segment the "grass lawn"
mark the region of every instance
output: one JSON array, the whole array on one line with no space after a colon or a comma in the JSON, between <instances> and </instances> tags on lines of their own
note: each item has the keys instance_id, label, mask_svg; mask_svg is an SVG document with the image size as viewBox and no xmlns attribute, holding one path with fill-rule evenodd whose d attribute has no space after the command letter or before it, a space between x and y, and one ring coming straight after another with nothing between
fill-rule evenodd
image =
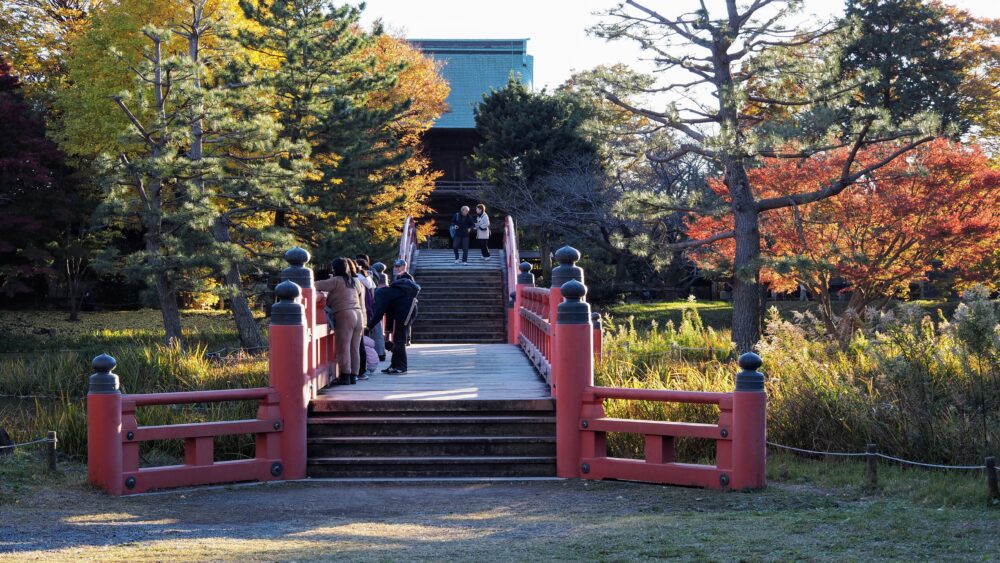
<instances>
[{"instance_id":1,"label":"grass lawn","mask_svg":"<svg viewBox=\"0 0 1000 563\"><path fill-rule=\"evenodd\" d=\"M1000 509L986 508L983 475L944 474L882 466L883 489L869 492L862 487L864 465L856 462L808 461L777 454L770 459L769 487L761 492L741 493L616 482L560 481L518 483L426 484L295 483L245 487L204 488L117 499L107 497L86 487L83 467L66 463L55 478L39 474L40 461L22 453L14 460L0 461L0 556L18 560L133 561L162 560L473 560L580 560L627 561L672 558L687 560L995 560L1000 558Z\"/></svg>"},{"instance_id":2,"label":"grass lawn","mask_svg":"<svg viewBox=\"0 0 1000 563\"><path fill-rule=\"evenodd\" d=\"M732 303L727 301L701 301L691 302L680 300L661 302L616 304L605 307L596 307L597 311L609 313L618 322L626 321L630 317L634 317L636 328L646 328L654 320L662 326L669 321L679 324L683 309L696 309L705 324L717 330L730 328L732 319ZM785 317L790 317L793 312L816 311L816 304L812 302L788 301L768 301L767 307L776 307ZM916 300L911 303L916 303L936 317L939 309L949 318L959 302L936 300Z\"/></svg>"},{"instance_id":3,"label":"grass lawn","mask_svg":"<svg viewBox=\"0 0 1000 563\"><path fill-rule=\"evenodd\" d=\"M81 312L79 322L70 322L65 311L42 311L30 310L20 311L0 310L0 352L28 352L38 350L89 348L97 344L140 341L162 343L165 339L160 310L151 309L122 311ZM228 341L239 343L231 315L228 311L183 311L182 316L182 327L187 338L214 343Z\"/></svg>"}]
</instances>

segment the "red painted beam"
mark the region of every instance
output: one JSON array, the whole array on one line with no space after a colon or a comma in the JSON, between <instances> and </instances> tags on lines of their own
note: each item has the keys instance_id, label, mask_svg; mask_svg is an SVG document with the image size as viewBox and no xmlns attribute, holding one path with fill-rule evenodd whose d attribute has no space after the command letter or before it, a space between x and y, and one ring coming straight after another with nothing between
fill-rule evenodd
<instances>
[{"instance_id":1,"label":"red painted beam","mask_svg":"<svg viewBox=\"0 0 1000 563\"><path fill-rule=\"evenodd\" d=\"M592 420L581 420L580 429L593 432L616 432L642 434L653 436L665 436L699 438L717 440L731 440L729 429L725 429L726 438L722 436L722 429L719 425L696 423L672 422L637 420L610 418L600 418Z\"/></svg>"},{"instance_id":2,"label":"red painted beam","mask_svg":"<svg viewBox=\"0 0 1000 563\"><path fill-rule=\"evenodd\" d=\"M728 487L722 483L723 474L729 480L729 473L714 466L678 463L668 463L658 464L637 460L613 458L581 458L581 464L586 465L587 471L582 476L588 479L612 479L720 489Z\"/></svg>"},{"instance_id":3,"label":"red painted beam","mask_svg":"<svg viewBox=\"0 0 1000 563\"><path fill-rule=\"evenodd\" d=\"M278 459L251 459L222 462L199 466L181 465L147 468L124 473L123 480L129 483L129 478L134 478L133 487L124 489L123 494L132 494L161 489L223 483L231 483L245 481L269 481L282 479L271 474L271 464L282 461Z\"/></svg>"},{"instance_id":4,"label":"red painted beam","mask_svg":"<svg viewBox=\"0 0 1000 563\"><path fill-rule=\"evenodd\" d=\"M595 386L585 389L586 396L592 397L596 399L616 399L649 401L704 404L714 404L731 403L733 393L661 390L617 388Z\"/></svg>"},{"instance_id":5,"label":"red painted beam","mask_svg":"<svg viewBox=\"0 0 1000 563\"><path fill-rule=\"evenodd\" d=\"M123 401L130 402L136 406L166 405L245 400L277 400L277 394L273 388L251 388L245 389L198 391L124 395Z\"/></svg>"},{"instance_id":6,"label":"red painted beam","mask_svg":"<svg viewBox=\"0 0 1000 563\"><path fill-rule=\"evenodd\" d=\"M134 438L129 440L126 433L122 438L122 442L138 442L156 440L193 438L242 434L257 434L281 431L280 420L253 420L226 421L138 427L134 432Z\"/></svg>"}]
</instances>

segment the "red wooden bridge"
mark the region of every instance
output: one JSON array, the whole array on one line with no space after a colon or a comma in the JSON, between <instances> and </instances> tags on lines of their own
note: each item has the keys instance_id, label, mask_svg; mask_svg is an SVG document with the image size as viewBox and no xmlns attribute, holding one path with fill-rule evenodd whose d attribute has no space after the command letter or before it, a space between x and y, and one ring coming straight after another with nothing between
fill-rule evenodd
<instances>
[{"instance_id":1,"label":"red wooden bridge","mask_svg":"<svg viewBox=\"0 0 1000 563\"><path fill-rule=\"evenodd\" d=\"M594 386L593 366L601 360L601 323L588 304L579 252L566 246L555 253L559 264L550 273L551 288L536 287L528 264L520 264L513 219L504 223L504 247L498 258L466 266L452 264L449 251L418 250L413 221L404 223L398 255L413 265L414 274L422 286L420 320L415 327L407 374L395 376L378 374L360 385L327 387L336 370L333 336L323 319L324 296L314 290L308 252L298 248L288 251L270 323L270 385L265 388L133 395L120 393L113 357L95 357L88 398L88 464L91 483L114 495L201 484L317 478L438 478L453 477L618 479L726 489L760 488L765 485L765 396L759 356L743 355L733 393L642 390ZM259 403L256 419L161 426L138 426L135 411L146 406L246 400ZM715 404L720 412L717 424L617 419L604 416L605 399ZM164 467L140 467L139 446L143 441L184 439L184 464ZM247 460L215 461L214 438L233 434L256 435L256 457ZM716 443L715 466L675 462L674 438L710 439ZM607 432L635 433L645 436L645 459L608 458Z\"/></svg>"}]
</instances>

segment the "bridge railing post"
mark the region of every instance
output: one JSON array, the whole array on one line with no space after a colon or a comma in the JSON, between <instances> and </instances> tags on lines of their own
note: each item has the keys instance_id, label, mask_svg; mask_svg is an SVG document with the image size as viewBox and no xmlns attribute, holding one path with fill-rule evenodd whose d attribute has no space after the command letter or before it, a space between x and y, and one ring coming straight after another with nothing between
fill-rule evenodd
<instances>
[{"instance_id":1,"label":"bridge railing post","mask_svg":"<svg viewBox=\"0 0 1000 563\"><path fill-rule=\"evenodd\" d=\"M516 280L516 286L514 296L513 315L511 315L511 322L513 326L512 336L510 344L519 344L521 334L523 329L520 311L523 304L523 289L527 287L535 287L535 278L531 271L531 265L527 262L523 262L519 264L519 273Z\"/></svg>"},{"instance_id":2,"label":"bridge railing post","mask_svg":"<svg viewBox=\"0 0 1000 563\"><path fill-rule=\"evenodd\" d=\"M123 486L122 435L122 396L120 392L118 376L111 372L116 366L116 359L103 353L92 360L93 374L88 378L89 386L87 400L87 427L88 475L89 481L109 494L116 496L121 495Z\"/></svg>"},{"instance_id":3,"label":"bridge railing post","mask_svg":"<svg viewBox=\"0 0 1000 563\"><path fill-rule=\"evenodd\" d=\"M558 308L562 301L563 296L561 290L562 286L570 280L584 284L584 274L582 269L575 265L581 257L580 251L567 245L556 251L555 256L560 265L554 268L551 273L548 317L551 328L552 358L558 358L560 341L558 336L559 330L557 319ZM556 397L556 389L560 382L553 371L552 386L552 396Z\"/></svg>"},{"instance_id":4,"label":"bridge railing post","mask_svg":"<svg viewBox=\"0 0 1000 563\"><path fill-rule=\"evenodd\" d=\"M559 326L553 366L554 379L557 383L556 392L556 418L557 476L565 478L579 478L581 474L582 432L580 428L585 389L594 385L593 368L593 333L590 306L585 300L586 288L579 280L569 280L560 287L561 295L566 299L558 307L555 323Z\"/></svg>"},{"instance_id":5,"label":"bridge railing post","mask_svg":"<svg viewBox=\"0 0 1000 563\"><path fill-rule=\"evenodd\" d=\"M593 349L595 365L600 364L602 360L603 350L602 351L603 329L603 325L601 315L594 311L591 316L593 331Z\"/></svg>"},{"instance_id":6,"label":"bridge railing post","mask_svg":"<svg viewBox=\"0 0 1000 563\"><path fill-rule=\"evenodd\" d=\"M283 465L283 479L300 479L306 476L307 409L310 398L309 379L309 365L305 308L300 302L301 288L294 282L286 280L276 286L275 291L278 301L272 308L269 332L270 349L269 362L269 373L270 385L277 391L279 398L279 408L282 420L281 457Z\"/></svg>"},{"instance_id":7,"label":"bridge railing post","mask_svg":"<svg viewBox=\"0 0 1000 563\"><path fill-rule=\"evenodd\" d=\"M309 337L317 321L317 296L314 287L314 272L308 265L311 257L308 251L299 247L294 247L285 253L284 257L289 266L282 270L280 277L282 281L290 281L298 285L301 291L301 302L304 308L304 321ZM307 373L313 375L317 367L321 365L322 358L329 357L334 351L330 345L330 338L321 341L313 338L307 338L306 346L307 350L306 354L308 360ZM317 382L310 378L310 398L315 398L318 388L324 386L328 381ZM326 351L320 348L327 347Z\"/></svg>"},{"instance_id":8,"label":"bridge railing post","mask_svg":"<svg viewBox=\"0 0 1000 563\"><path fill-rule=\"evenodd\" d=\"M738 362L741 370L736 377L732 408L733 426L732 446L733 478L729 486L736 490L764 488L765 484L766 458L766 394L764 384L764 375L758 371L764 361L756 354L749 352L740 356Z\"/></svg>"}]
</instances>

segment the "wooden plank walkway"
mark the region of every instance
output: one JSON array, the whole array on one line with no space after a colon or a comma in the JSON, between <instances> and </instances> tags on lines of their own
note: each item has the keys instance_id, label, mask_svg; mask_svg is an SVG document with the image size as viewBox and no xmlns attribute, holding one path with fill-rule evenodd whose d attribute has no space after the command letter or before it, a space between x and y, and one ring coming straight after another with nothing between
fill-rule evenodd
<instances>
[{"instance_id":1,"label":"wooden plank walkway","mask_svg":"<svg viewBox=\"0 0 1000 563\"><path fill-rule=\"evenodd\" d=\"M507 344L481 344L460 343L456 344L417 344L407 348L409 368L407 373L402 375L389 375L379 372L389 364L383 361L369 380L348 386L334 386L321 391L319 400L350 401L363 401L496 400L541 399L550 397L549 389L518 346Z\"/></svg>"}]
</instances>

